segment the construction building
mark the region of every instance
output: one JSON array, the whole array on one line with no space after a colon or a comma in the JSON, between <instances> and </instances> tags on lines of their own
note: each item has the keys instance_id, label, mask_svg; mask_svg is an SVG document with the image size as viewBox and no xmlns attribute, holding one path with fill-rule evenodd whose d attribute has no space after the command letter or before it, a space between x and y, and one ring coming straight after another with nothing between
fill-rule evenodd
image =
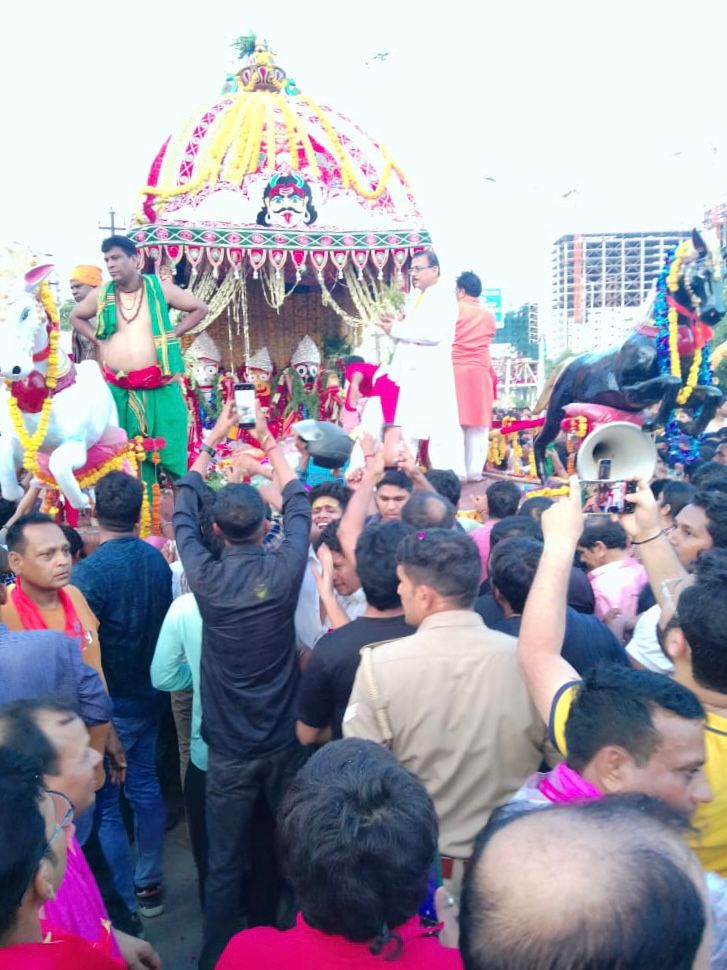
<instances>
[{"instance_id":1,"label":"construction building","mask_svg":"<svg viewBox=\"0 0 727 970\"><path fill-rule=\"evenodd\" d=\"M499 402L508 406L532 405L541 386L538 379L539 371L539 351L538 306L534 303L527 303L517 309L505 311L502 327L496 331L491 348L492 365L497 377Z\"/></svg>"},{"instance_id":2,"label":"construction building","mask_svg":"<svg viewBox=\"0 0 727 970\"><path fill-rule=\"evenodd\" d=\"M506 344L511 345L519 356L536 358L538 351L537 343L539 334L538 327L538 305L533 303L527 303L514 310L507 310L504 315L502 328L497 329L492 341L493 345Z\"/></svg>"},{"instance_id":3,"label":"construction building","mask_svg":"<svg viewBox=\"0 0 727 970\"><path fill-rule=\"evenodd\" d=\"M562 236L554 243L552 259L552 320L546 337L548 358L555 359L567 351L579 353L589 350L602 351L619 344L640 320L640 308L650 294L653 282L663 267L667 255L686 235L684 230L675 231L569 235Z\"/></svg>"},{"instance_id":4,"label":"construction building","mask_svg":"<svg viewBox=\"0 0 727 970\"><path fill-rule=\"evenodd\" d=\"M727 201L722 201L714 206L705 213L704 220L705 226L714 230L719 238L721 247L727 247Z\"/></svg>"}]
</instances>

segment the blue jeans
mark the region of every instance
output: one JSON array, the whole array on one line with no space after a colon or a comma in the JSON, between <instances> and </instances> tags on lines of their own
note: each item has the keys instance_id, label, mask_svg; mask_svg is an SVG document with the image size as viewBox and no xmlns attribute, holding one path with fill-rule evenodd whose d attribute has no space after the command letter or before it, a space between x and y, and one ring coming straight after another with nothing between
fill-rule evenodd
<instances>
[{"instance_id":1,"label":"blue jeans","mask_svg":"<svg viewBox=\"0 0 727 970\"><path fill-rule=\"evenodd\" d=\"M162 883L162 854L165 832L166 816L156 770L156 750L159 722L158 711L149 714L125 717L113 716L113 725L126 752L127 770L124 793L132 808L136 849L136 863L132 870L131 849L120 810L120 787L113 784L107 779L103 787L96 793L96 817L100 845L111 872L115 888L130 912L136 912L138 908L135 891Z\"/></svg>"}]
</instances>

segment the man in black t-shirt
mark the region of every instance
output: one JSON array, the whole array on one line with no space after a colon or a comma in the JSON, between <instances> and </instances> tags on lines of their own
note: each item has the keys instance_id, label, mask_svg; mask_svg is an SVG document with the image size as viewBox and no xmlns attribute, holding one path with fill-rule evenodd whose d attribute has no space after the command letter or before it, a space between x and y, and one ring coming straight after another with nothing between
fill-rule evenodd
<instances>
[{"instance_id":1,"label":"man in black t-shirt","mask_svg":"<svg viewBox=\"0 0 727 970\"><path fill-rule=\"evenodd\" d=\"M342 721L359 664L361 648L372 644L402 638L416 631L405 622L398 590L396 551L400 541L414 529L399 521L392 521L366 528L361 534L356 545L356 568L368 605L364 614L351 622L324 635L317 643L303 678L298 705L297 736L302 745L318 744L342 737Z\"/></svg>"}]
</instances>

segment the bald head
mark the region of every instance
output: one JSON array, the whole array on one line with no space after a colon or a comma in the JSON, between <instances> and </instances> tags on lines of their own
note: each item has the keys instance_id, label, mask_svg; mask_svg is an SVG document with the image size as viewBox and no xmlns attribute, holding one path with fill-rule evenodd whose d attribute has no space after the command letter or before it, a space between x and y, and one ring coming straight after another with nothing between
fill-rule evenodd
<instances>
[{"instance_id":1,"label":"bald head","mask_svg":"<svg viewBox=\"0 0 727 970\"><path fill-rule=\"evenodd\" d=\"M480 836L464 889L460 919L460 942L465 970L632 970L656 970L663 967L686 970L702 965L696 961L707 921L699 866L681 839L682 817L657 801L638 795L608 798L581 804L556 806L513 816L500 825L495 819Z\"/></svg>"},{"instance_id":2,"label":"bald head","mask_svg":"<svg viewBox=\"0 0 727 970\"><path fill-rule=\"evenodd\" d=\"M437 528L450 529L454 527L456 515L454 507L448 499L438 493L429 491L415 491L406 503L402 512L402 521L419 530Z\"/></svg>"}]
</instances>

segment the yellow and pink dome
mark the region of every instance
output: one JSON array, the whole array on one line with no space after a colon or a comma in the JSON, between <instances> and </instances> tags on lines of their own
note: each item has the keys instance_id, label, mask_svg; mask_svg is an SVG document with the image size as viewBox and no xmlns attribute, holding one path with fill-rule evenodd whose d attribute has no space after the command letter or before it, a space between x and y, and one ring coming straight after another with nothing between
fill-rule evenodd
<instances>
[{"instance_id":1,"label":"yellow and pink dome","mask_svg":"<svg viewBox=\"0 0 727 970\"><path fill-rule=\"evenodd\" d=\"M155 157L142 193L141 210L132 237L156 261L165 258L176 263L184 254L194 267L205 257L215 267L228 263L239 269L247 262L256 273L267 260L277 271L302 264L308 253L319 274L326 265L340 274L345 266L376 268L380 279L383 269L399 271L412 252L431 242L406 177L384 146L372 139L347 117L304 96L276 63L266 44L257 41L239 72L228 76L223 95L208 108L191 116L162 146Z\"/></svg>"}]
</instances>

